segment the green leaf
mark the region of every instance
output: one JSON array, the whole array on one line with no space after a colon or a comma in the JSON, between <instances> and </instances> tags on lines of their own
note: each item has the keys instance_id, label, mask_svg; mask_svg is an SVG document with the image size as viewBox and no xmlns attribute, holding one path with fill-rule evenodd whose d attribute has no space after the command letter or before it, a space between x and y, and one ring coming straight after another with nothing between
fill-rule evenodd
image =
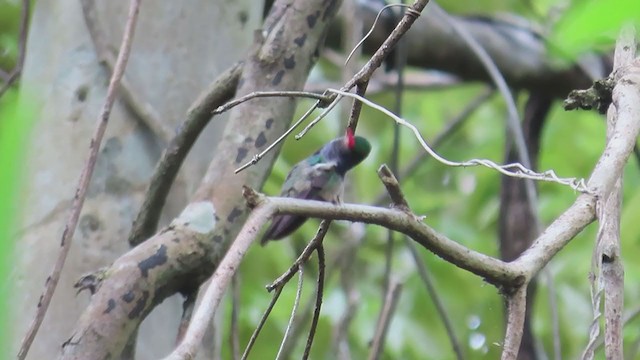
<instances>
[{"instance_id":1,"label":"green leaf","mask_svg":"<svg viewBox=\"0 0 640 360\"><path fill-rule=\"evenodd\" d=\"M559 53L572 59L589 50L608 49L612 47L619 30L623 24L630 22L638 23L640 19L640 1L634 0L613 0L609 1L583 0L575 3L566 13L551 36L550 41L552 51Z\"/></svg>"},{"instance_id":2,"label":"green leaf","mask_svg":"<svg viewBox=\"0 0 640 360\"><path fill-rule=\"evenodd\" d=\"M14 241L19 211L19 196L26 141L33 117L26 107L18 105L16 92L8 91L0 101L0 200L0 250L0 347L4 349L9 348L9 342L14 334L10 326L8 301L14 289L9 278Z\"/></svg>"}]
</instances>

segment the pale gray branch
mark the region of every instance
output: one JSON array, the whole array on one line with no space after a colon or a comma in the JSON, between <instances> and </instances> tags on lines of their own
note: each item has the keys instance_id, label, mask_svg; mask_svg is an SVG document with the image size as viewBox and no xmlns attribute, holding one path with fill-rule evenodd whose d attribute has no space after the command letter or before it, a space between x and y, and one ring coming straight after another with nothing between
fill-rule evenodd
<instances>
[{"instance_id":1,"label":"pale gray branch","mask_svg":"<svg viewBox=\"0 0 640 360\"><path fill-rule=\"evenodd\" d=\"M268 209L256 209L245 223L243 227L227 253L220 263L210 280L206 290L202 298L202 302L197 308L190 323L183 340L164 360L182 360L194 358L204 336L206 329L212 318L227 288L241 261L249 247L253 242L260 227L260 225L264 223Z\"/></svg>"},{"instance_id":2,"label":"pale gray branch","mask_svg":"<svg viewBox=\"0 0 640 360\"><path fill-rule=\"evenodd\" d=\"M526 295L527 287L525 283L513 294L509 295L507 302L507 325L501 360L513 360L517 359L518 352L522 338L522 330L524 326L526 307Z\"/></svg>"},{"instance_id":3,"label":"pale gray branch","mask_svg":"<svg viewBox=\"0 0 640 360\"><path fill-rule=\"evenodd\" d=\"M621 255L620 234L620 220L623 182L621 173L610 192L599 204L604 207L599 218L600 226L602 230L595 249L600 266L604 292L605 336L605 355L607 359L623 359L623 339L622 332L623 326L622 315L624 307L624 272ZM614 60L614 73L619 69L630 64L635 56L636 50L635 30L633 26L628 26L623 29L617 42ZM610 142L617 122L618 104L614 101L609 107L607 117L607 137Z\"/></svg>"}]
</instances>

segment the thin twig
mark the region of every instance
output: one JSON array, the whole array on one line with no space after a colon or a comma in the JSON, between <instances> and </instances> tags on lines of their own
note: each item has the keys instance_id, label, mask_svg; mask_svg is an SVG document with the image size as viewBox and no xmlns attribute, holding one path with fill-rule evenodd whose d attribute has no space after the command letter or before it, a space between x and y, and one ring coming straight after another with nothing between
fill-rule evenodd
<instances>
[{"instance_id":1,"label":"thin twig","mask_svg":"<svg viewBox=\"0 0 640 360\"><path fill-rule=\"evenodd\" d=\"M300 301L303 285L303 264L298 267L298 275L299 275L296 294L290 317L289 321L287 325L286 329L275 359L280 359L282 354L283 348L291 330Z\"/></svg>"},{"instance_id":2,"label":"thin twig","mask_svg":"<svg viewBox=\"0 0 640 360\"><path fill-rule=\"evenodd\" d=\"M624 317L622 320L623 326L627 326L640 315L640 306L639 306L629 311L625 311ZM594 348L594 352L599 350L604 344L604 336L600 335ZM635 356L628 356L624 359L635 359ZM634 350L638 352L638 349ZM631 354L626 354L629 355Z\"/></svg>"},{"instance_id":3,"label":"thin twig","mask_svg":"<svg viewBox=\"0 0 640 360\"><path fill-rule=\"evenodd\" d=\"M495 94L495 90L491 88L488 88L468 103L457 115L447 122L431 142L433 148L435 149L439 147L464 124L464 122L470 118L470 116ZM419 153L400 173L400 178L405 179L413 175L415 171L429 159L426 153Z\"/></svg>"},{"instance_id":4,"label":"thin twig","mask_svg":"<svg viewBox=\"0 0 640 360\"><path fill-rule=\"evenodd\" d=\"M356 85L368 82L373 73L382 63L385 58L391 51L403 35L411 26L415 20L419 17L421 12L429 1L427 0L417 0L412 6L408 8L404 17L380 47L358 73L353 76L341 89L347 91ZM308 124L300 133L295 136L295 139L298 140L303 136L335 107L342 96L337 96L319 116ZM260 158L255 156L250 162L235 170L236 174L237 173L258 162Z\"/></svg>"},{"instance_id":5,"label":"thin twig","mask_svg":"<svg viewBox=\"0 0 640 360\"><path fill-rule=\"evenodd\" d=\"M542 173L538 173L529 169L518 163L499 165L492 161L484 159L474 159L463 162L456 162L445 159L436 153L426 142L416 127L409 122L397 116L387 109L367 99L355 94L333 89L328 89L329 92L333 92L344 96L358 99L367 105L386 114L401 125L411 129L417 139L425 150L433 157L442 164L453 167L461 167L484 166L495 170L505 175L512 177L542 181L552 182L568 186L577 191L585 193L592 193L586 185L584 179L570 178L559 178L552 169Z\"/></svg>"},{"instance_id":6,"label":"thin twig","mask_svg":"<svg viewBox=\"0 0 640 360\"><path fill-rule=\"evenodd\" d=\"M358 4L354 1L344 1L341 10L341 27L343 30L341 48L345 51L349 49L353 49L349 56L353 57L357 60L350 62L348 56L346 61L343 54L328 48L323 49L322 56L341 72L341 81L338 87L350 80L355 73L360 69L360 59L362 55L362 48L356 45L361 41L364 28L364 19L359 14ZM349 114L352 108L346 105L340 108L339 120L339 126L337 130L338 136L342 135L349 119ZM332 86L322 86L322 92L327 87Z\"/></svg>"},{"instance_id":7,"label":"thin twig","mask_svg":"<svg viewBox=\"0 0 640 360\"><path fill-rule=\"evenodd\" d=\"M379 359L383 349L387 331L390 325L397 304L399 300L402 288L402 284L395 279L391 281L384 301L376 327L371 347L368 358L370 360L375 360Z\"/></svg>"},{"instance_id":8,"label":"thin twig","mask_svg":"<svg viewBox=\"0 0 640 360\"><path fill-rule=\"evenodd\" d=\"M431 276L428 271L425 264L420 255L414 243L405 237L405 244L411 253L417 268L419 276L425 286L426 290L433 302L437 312L442 321L454 352L456 355L456 359L460 360L465 359L460 342L456 334L451 320L443 302L437 292Z\"/></svg>"},{"instance_id":9,"label":"thin twig","mask_svg":"<svg viewBox=\"0 0 640 360\"><path fill-rule=\"evenodd\" d=\"M183 339L192 317L196 302L198 292L196 288L186 294L183 303L183 309L179 326L178 327L178 331L176 337L176 345L180 343Z\"/></svg>"},{"instance_id":10,"label":"thin twig","mask_svg":"<svg viewBox=\"0 0 640 360\"><path fill-rule=\"evenodd\" d=\"M160 116L152 105L148 102L143 100L141 93L133 88L133 84L129 81L127 76L123 75L120 84L120 92L124 102L144 125L148 127L164 144L168 143L174 135L174 131ZM113 51L104 32L100 26L100 19L96 9L96 2L92 0L80 0L85 22L97 55L100 60L110 72L114 71L116 60L116 55Z\"/></svg>"},{"instance_id":11,"label":"thin twig","mask_svg":"<svg viewBox=\"0 0 640 360\"><path fill-rule=\"evenodd\" d=\"M275 289L283 287L293 276L303 264L307 262L310 257L319 244L321 244L329 228L331 221L329 220L323 220L320 225L313 239L310 241L296 260L287 271L270 284L266 286L267 291L271 292Z\"/></svg>"},{"instance_id":12,"label":"thin twig","mask_svg":"<svg viewBox=\"0 0 640 360\"><path fill-rule=\"evenodd\" d=\"M313 316L307 341L302 358L304 360L308 359L309 357L312 345L315 335L319 319L324 291L325 271L325 255L323 246L320 241L315 248L318 256L318 275L316 293L316 298Z\"/></svg>"},{"instance_id":13,"label":"thin twig","mask_svg":"<svg viewBox=\"0 0 640 360\"><path fill-rule=\"evenodd\" d=\"M414 4L407 8L407 11L402 19L375 53L371 57L358 73L355 74L340 90L345 92L359 84L368 83L372 75L397 44L416 19L419 17L421 12L430 0L417 0ZM328 112L342 97L338 96L331 105L322 115L313 121L298 134L294 137L298 140L303 136L325 116Z\"/></svg>"},{"instance_id":14,"label":"thin twig","mask_svg":"<svg viewBox=\"0 0 640 360\"><path fill-rule=\"evenodd\" d=\"M243 96L228 102L218 107L210 113L214 115L223 113L243 103L255 98L272 97L306 98L318 100L317 106L321 108L325 107L331 100L328 96L311 92L301 91L256 91Z\"/></svg>"},{"instance_id":15,"label":"thin twig","mask_svg":"<svg viewBox=\"0 0 640 360\"><path fill-rule=\"evenodd\" d=\"M411 253L417 268L420 277L424 284L429 295L432 299L438 313L442 320L456 356L458 360L464 359L462 348L453 328L451 321L443 304L428 273L425 265L421 258L415 245L406 236L404 240ZM383 164L378 170L378 174L393 202L393 206L408 212L409 210L409 205L401 189L398 181L391 170Z\"/></svg>"},{"instance_id":16,"label":"thin twig","mask_svg":"<svg viewBox=\"0 0 640 360\"><path fill-rule=\"evenodd\" d=\"M288 270L272 283L266 287L269 292L275 291L271 302L265 311L256 328L251 336L242 356L242 360L246 359L258 336L277 301L285 285L310 257L316 247L321 243L329 228L331 221L326 220L321 222L316 234L294 263ZM254 213L259 210L254 209L247 223L251 220L253 221L266 219L265 214L255 216ZM258 194L251 193L251 189L245 187L245 197L250 197ZM256 228L260 227L257 223ZM282 344L286 343L283 340Z\"/></svg>"},{"instance_id":17,"label":"thin twig","mask_svg":"<svg viewBox=\"0 0 640 360\"><path fill-rule=\"evenodd\" d=\"M281 356L282 359L288 359L292 358L292 354L298 347L299 340L307 334L301 329L304 329L310 321L312 316L315 303L315 297L313 297L308 299L304 306L300 309L299 314L294 320L291 330L291 335L284 344L284 347Z\"/></svg>"},{"instance_id":18,"label":"thin twig","mask_svg":"<svg viewBox=\"0 0 640 360\"><path fill-rule=\"evenodd\" d=\"M505 101L508 113L507 120L507 127L514 143L518 158L524 168L533 169L514 97L504 77L493 60L487 52L465 27L462 26L447 13L436 4L434 4L433 10L440 14L449 24L452 28L467 44L476 55L488 73L501 95ZM525 191L527 199L527 203L531 210L533 217L533 224L536 236L542 231L542 226L538 214L538 201L534 181L536 179L525 178Z\"/></svg>"},{"instance_id":19,"label":"thin twig","mask_svg":"<svg viewBox=\"0 0 640 360\"><path fill-rule=\"evenodd\" d=\"M347 126L350 129L355 133L362 108L362 103L354 99L350 114L349 119ZM363 96L365 95L368 85L368 81L363 81L365 82L359 83L356 87L356 94Z\"/></svg>"},{"instance_id":20,"label":"thin twig","mask_svg":"<svg viewBox=\"0 0 640 360\"><path fill-rule=\"evenodd\" d=\"M626 311L624 315L623 321L623 325L626 326L634 320L639 316L640 316L640 306L638 306L630 311ZM594 350L595 351L599 350L604 344L604 336L600 335L597 340ZM635 359L635 356L630 358Z\"/></svg>"},{"instance_id":21,"label":"thin twig","mask_svg":"<svg viewBox=\"0 0 640 360\"><path fill-rule=\"evenodd\" d=\"M603 291L601 283L597 280L595 271L597 267L596 263L592 263L592 271L589 275L590 287L590 297L593 316L589 328L589 338L581 357L582 360L589 360L593 359L597 340L600 336L600 319L602 315L601 309L602 291ZM595 255L593 260L595 261Z\"/></svg>"},{"instance_id":22,"label":"thin twig","mask_svg":"<svg viewBox=\"0 0 640 360\"><path fill-rule=\"evenodd\" d=\"M344 65L346 66L354 54L373 32L378 21L384 11L392 7L409 7L409 5L398 3L400 4L390 4L386 5L381 9L378 12L369 30L362 38L353 48L345 60Z\"/></svg>"},{"instance_id":23,"label":"thin twig","mask_svg":"<svg viewBox=\"0 0 640 360\"><path fill-rule=\"evenodd\" d=\"M282 292L283 288L282 287L276 289L273 295L272 299L262 316L257 326L254 330L244 351L242 355L241 360L246 360L255 342L267 319L275 305L279 297Z\"/></svg>"},{"instance_id":24,"label":"thin twig","mask_svg":"<svg viewBox=\"0 0 640 360\"><path fill-rule=\"evenodd\" d=\"M356 279L360 279L360 272L355 272L358 265L356 254L366 235L365 229L365 225L360 223L352 223L346 230L338 236L343 240L340 245L327 268L326 282L331 281L333 275L337 274L339 277L340 286L347 302L346 307L341 311L341 315L339 321L335 322L331 332L331 353L334 359L341 360L346 360L351 359L348 337L349 328L360 307L360 299L359 292L355 283Z\"/></svg>"},{"instance_id":25,"label":"thin twig","mask_svg":"<svg viewBox=\"0 0 640 360\"><path fill-rule=\"evenodd\" d=\"M355 284L356 278L360 278L356 274L356 254L359 247L362 243L365 235L364 225L355 223L350 226L345 234L341 238L345 240L343 245L338 252L339 255L335 257L327 277L330 279L333 273L339 273L342 290L346 297L347 303L338 322L334 326L332 333L333 352L337 360L346 360L351 359L348 336L350 326L360 307L360 294Z\"/></svg>"},{"instance_id":26,"label":"thin twig","mask_svg":"<svg viewBox=\"0 0 640 360\"><path fill-rule=\"evenodd\" d=\"M309 116L313 113L320 104L322 102L319 100L312 105L306 112L277 139L264 150L258 154L253 157L250 161L246 163L242 166L235 170L236 174L252 165L256 164L260 159L270 151L278 144L282 141L292 132ZM333 108L330 104L329 108Z\"/></svg>"},{"instance_id":27,"label":"thin twig","mask_svg":"<svg viewBox=\"0 0 640 360\"><path fill-rule=\"evenodd\" d=\"M351 89L356 85L364 81L368 81L377 68L379 68L385 59L405 33L409 30L415 21L420 15L422 11L429 2L429 0L417 0L408 8L407 8L404 16L394 29L358 73L340 89L343 91L347 91Z\"/></svg>"},{"instance_id":28,"label":"thin twig","mask_svg":"<svg viewBox=\"0 0 640 360\"><path fill-rule=\"evenodd\" d=\"M118 89L119 82L124 73L131 48L135 27L139 12L140 0L131 0L122 42L114 70L107 91L106 99L97 122L97 126L89 145L90 153L79 179L70 214L64 229L62 236L59 255L53 268L45 283L45 289L38 303L36 316L30 325L21 346L18 356L20 360L25 358L45 315L60 277L65 262L84 202L89 183L95 166L99 149L108 123L109 117Z\"/></svg>"},{"instance_id":29,"label":"thin twig","mask_svg":"<svg viewBox=\"0 0 640 360\"><path fill-rule=\"evenodd\" d=\"M265 287L270 293L275 290L273 299L260 321L257 328L255 329L242 357L242 360L246 359L264 324L284 287L297 271L298 272L321 243L329 228L331 221L323 219L316 234L289 269L271 284ZM288 348L286 347L289 330L294 327L292 316L280 348L278 352L279 356L286 354ZM245 196L253 196L249 189L245 187Z\"/></svg>"},{"instance_id":30,"label":"thin twig","mask_svg":"<svg viewBox=\"0 0 640 360\"><path fill-rule=\"evenodd\" d=\"M598 239L596 251L601 267L601 274L604 292L605 332L605 358L610 359L623 359L623 326L622 315L624 307L624 269L621 254L620 222L623 182L622 176L620 176L606 198L602 198L599 205L604 208L599 222L603 230L602 237ZM622 67L628 66L636 58L636 40L635 35L636 31L633 25L628 25L622 29L617 41L614 58L614 73ZM607 142L615 141L612 136L618 117L619 106L616 101L617 93L612 95L613 100L607 112Z\"/></svg>"},{"instance_id":31,"label":"thin twig","mask_svg":"<svg viewBox=\"0 0 640 360\"><path fill-rule=\"evenodd\" d=\"M338 96L331 102L327 108L322 111L320 115L319 115L314 119L301 131L294 137L297 141L301 138L312 128L330 112L339 102L342 98L342 96Z\"/></svg>"},{"instance_id":32,"label":"thin twig","mask_svg":"<svg viewBox=\"0 0 640 360\"><path fill-rule=\"evenodd\" d=\"M402 116L402 108L404 85L404 69L406 62L406 42L401 39L398 43L395 54L395 63L398 76L397 85L395 89L395 98L394 111L397 116ZM391 279L391 275L393 264L394 242L394 232L388 228L387 233L387 240L385 250L385 266L382 296L386 293ZM390 158L390 174L398 173L399 159L400 139L401 133L399 124L394 122L393 127L393 143ZM358 103L362 108L362 103ZM358 94L363 96L363 94Z\"/></svg>"},{"instance_id":33,"label":"thin twig","mask_svg":"<svg viewBox=\"0 0 640 360\"><path fill-rule=\"evenodd\" d=\"M435 150L441 146L451 135L455 133L470 116L474 112L490 98L494 95L495 90L488 88L466 105L464 109L449 121L448 121L431 142L431 148ZM409 164L400 171L399 177L402 179L406 179L412 176L418 168L426 163L431 157L427 157L428 153L420 152L411 160ZM380 205L386 200L387 193L383 191L376 197L372 204Z\"/></svg>"},{"instance_id":34,"label":"thin twig","mask_svg":"<svg viewBox=\"0 0 640 360\"><path fill-rule=\"evenodd\" d=\"M133 224L128 241L131 246L136 246L152 235L156 230L168 194L182 164L199 135L211 119L211 112L233 96L242 70L242 63L236 63L219 75L191 106L187 112L185 119L159 160L150 179L149 186L144 196L144 200Z\"/></svg>"}]
</instances>

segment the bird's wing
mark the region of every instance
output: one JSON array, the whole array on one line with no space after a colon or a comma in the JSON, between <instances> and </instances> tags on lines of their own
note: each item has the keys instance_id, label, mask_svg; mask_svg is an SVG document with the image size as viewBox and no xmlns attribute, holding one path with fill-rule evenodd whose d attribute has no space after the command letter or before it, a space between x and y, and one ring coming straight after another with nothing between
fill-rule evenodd
<instances>
[{"instance_id":1,"label":"bird's wing","mask_svg":"<svg viewBox=\"0 0 640 360\"><path fill-rule=\"evenodd\" d=\"M302 199L334 202L336 196L340 189L337 189L341 183L339 175L335 172L336 164L333 162L329 163L319 163L309 167L300 167L303 169L292 169L291 175L297 170L298 173L293 176L289 176L284 185L282 196Z\"/></svg>"},{"instance_id":2,"label":"bird's wing","mask_svg":"<svg viewBox=\"0 0 640 360\"><path fill-rule=\"evenodd\" d=\"M292 169L284 183L281 196L301 199L325 201L336 202L338 194L332 196L331 191L338 186L340 183L335 172L335 163L319 163L312 166L307 166L297 165ZM289 235L303 224L307 218L302 216L294 215L275 215L271 224L264 234L261 240L263 246L268 240L275 239L280 239ZM334 181L337 185L333 185Z\"/></svg>"}]
</instances>

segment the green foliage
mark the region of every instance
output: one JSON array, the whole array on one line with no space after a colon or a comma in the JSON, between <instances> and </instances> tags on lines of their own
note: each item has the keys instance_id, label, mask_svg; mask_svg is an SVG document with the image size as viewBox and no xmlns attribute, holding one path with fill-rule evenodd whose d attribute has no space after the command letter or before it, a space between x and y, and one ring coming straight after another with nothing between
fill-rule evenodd
<instances>
[{"instance_id":1,"label":"green foliage","mask_svg":"<svg viewBox=\"0 0 640 360\"><path fill-rule=\"evenodd\" d=\"M584 52L598 49L603 50L610 49L621 27L625 23L631 22L640 25L640 2L636 0L613 0L609 1L587 0L573 1L571 6L565 14L553 33L550 42L555 50L562 49L562 55L574 58Z\"/></svg>"},{"instance_id":2,"label":"green foliage","mask_svg":"<svg viewBox=\"0 0 640 360\"><path fill-rule=\"evenodd\" d=\"M498 256L497 234L500 176L495 171L484 168L449 168L427 157L414 175L401 181L404 192L416 213L427 216L425 222L447 236L483 253ZM423 250L422 255L448 313L468 359L499 358L504 334L503 299L494 287ZM420 279L410 254L403 244L400 234L396 234L393 274L404 282L401 298L387 337L384 358L453 359L450 342L435 308ZM555 300L558 306L563 358L577 358L584 348L592 315L588 279L597 226L591 226L570 243L547 267L555 282ZM591 112L566 112L556 103L547 120L543 135L539 169L553 169L561 177L588 177L604 147L605 125L603 117ZM351 265L359 299L348 339L352 358L363 358L367 356L382 301L386 230L366 225L366 232ZM241 314L247 334L255 327L258 317L253 306L260 302L266 304L270 296L260 287L274 279L287 268L316 230L318 221L311 221L287 240L270 243L265 249L252 249L241 270L244 275L243 305L251 309L251 319ZM506 109L501 98L496 96L472 115L463 126L436 151L445 158L460 161L484 157L501 163L503 157ZM389 163L393 137L393 120L365 106L357 133L371 140L373 147L370 157L350 173L347 201L370 204L385 190L374 173L380 164ZM403 117L417 125L427 141L431 140L460 109L482 90L477 86L468 85L435 92L411 92L405 95ZM314 344L314 358L331 358L331 337L323 335L334 330L347 308L347 298L341 286L341 268L335 269L335 263L345 242L350 241L349 224L336 222L326 240L329 278L320 325L321 334ZM289 168L341 131L336 111L300 141L289 138L264 191L276 195ZM634 222L640 202L637 189L640 184L640 168L633 158L625 172L625 196L622 220L623 255L640 252L640 227ZM544 225L551 224L579 195L568 187L552 183L539 183L540 212ZM262 336L254 354L270 354L275 352L284 331L295 292L293 280ZM547 284L543 277L539 284L535 305L534 330L549 355L553 347L553 334ZM403 128L400 146L400 168L404 167L423 151L411 132ZM625 265L626 280L625 297L634 300L640 295L640 264L627 261ZM307 301L311 301L316 271L314 262L306 268L305 291L309 291ZM389 108L394 102L391 93L371 97L375 101ZM295 354L300 354L306 337L308 322L296 347ZM625 341L631 343L635 331L631 325L625 332Z\"/></svg>"},{"instance_id":3,"label":"green foliage","mask_svg":"<svg viewBox=\"0 0 640 360\"><path fill-rule=\"evenodd\" d=\"M9 317L10 313L8 305L8 300L12 290L12 282L8 280L11 268L11 262L13 250L13 237L17 231L16 224L18 220L20 186L23 170L23 161L26 141L33 117L25 106L19 106L15 94L10 92L0 99L0 200L0 250L0 347L7 350L12 337L17 335L11 332Z\"/></svg>"},{"instance_id":4,"label":"green foliage","mask_svg":"<svg viewBox=\"0 0 640 360\"><path fill-rule=\"evenodd\" d=\"M21 6L20 1L0 0L0 69L8 72L14 67L17 59L20 16L20 12Z\"/></svg>"}]
</instances>

